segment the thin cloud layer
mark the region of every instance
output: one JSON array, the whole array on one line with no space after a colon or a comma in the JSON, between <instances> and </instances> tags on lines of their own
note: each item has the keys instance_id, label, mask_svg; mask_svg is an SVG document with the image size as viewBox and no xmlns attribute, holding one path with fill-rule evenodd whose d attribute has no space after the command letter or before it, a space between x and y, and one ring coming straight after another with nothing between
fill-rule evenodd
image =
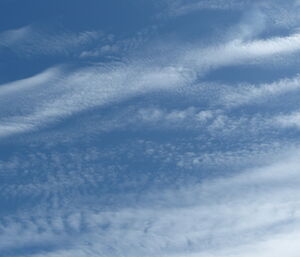
<instances>
[{"instance_id":1,"label":"thin cloud layer","mask_svg":"<svg viewBox=\"0 0 300 257\"><path fill-rule=\"evenodd\" d=\"M0 257L84 257L88 256L123 257L155 256L172 257L246 257L250 256L265 257L298 256L299 218L299 139L300 117L298 95L300 91L299 71L297 67L300 43L298 11L300 7L299 1L191 1L134 1L123 3L92 1L88 3L79 1L69 6L45 1L42 7L30 0L14 23L3 12L18 11L21 5L15 1L0 5L1 22L4 29L0 34L0 74L3 82L0 89Z\"/></svg>"},{"instance_id":2,"label":"thin cloud layer","mask_svg":"<svg viewBox=\"0 0 300 257\"><path fill-rule=\"evenodd\" d=\"M87 45L92 42L98 40L103 36L103 32L90 31L86 31L78 33L62 32L57 33L53 34L44 33L43 30L36 28L33 26L26 26L19 28L15 29L6 31L0 33L0 46L8 48L12 51L21 56L29 56L27 57L38 55L63 55L72 53L74 50Z\"/></svg>"},{"instance_id":3,"label":"thin cloud layer","mask_svg":"<svg viewBox=\"0 0 300 257\"><path fill-rule=\"evenodd\" d=\"M293 246L292 254L296 254L298 248L290 236L297 236L299 191L297 187L298 179L298 154L290 158L258 169L246 171L236 176L208 181L197 187L182 188L179 192L169 191L153 193L144 199L143 208L127 208L114 211L74 211L62 216L48 218L31 215L27 218L16 221L12 218L6 217L6 225L1 227L6 241L1 243L1 248L4 252L11 248L43 243L53 245L53 249L48 253L37 253L33 256L84 256L89 253L94 255L98 254L118 256L160 255L167 256L233 256L238 253L242 256L248 256L246 249L258 249L258 257L267 254L274 254L279 257L283 250L282 245L278 243L278 249L271 242L278 241ZM61 249L63 244L67 244L69 249ZM13 237L18 230L20 234L19 238ZM72 242L67 239L70 235L74 235ZM120 237L127 238L120 242Z\"/></svg>"},{"instance_id":4,"label":"thin cloud layer","mask_svg":"<svg viewBox=\"0 0 300 257\"><path fill-rule=\"evenodd\" d=\"M126 67L123 65L114 65L110 68L86 68L69 75L65 73L63 82L55 82L54 89L50 88L47 94L56 94L57 87L59 91L64 91L62 100L57 99L48 103L45 100L37 106L39 110L27 115L25 120L23 118L15 132L30 130L36 126L42 125L46 121L70 115L83 110L121 100L141 93L150 92L154 90L172 90L178 87L183 87L195 81L195 74L201 73L203 77L209 70L229 65L238 64L247 61L256 61L259 57L260 59L271 58L277 54L281 55L290 54L299 50L299 35L297 34L288 37L267 39L269 40L254 41L250 43L231 42L222 47L204 50L192 49L187 52L183 58L178 60L181 65L169 66L163 66L159 69L145 63L133 62ZM9 130L14 131L13 127L18 124L19 117L14 117L11 121L6 119L6 125L2 127L3 135L9 134ZM14 82L21 84L28 83L26 81ZM222 58L217 58L217 56L222 56Z\"/></svg>"}]
</instances>

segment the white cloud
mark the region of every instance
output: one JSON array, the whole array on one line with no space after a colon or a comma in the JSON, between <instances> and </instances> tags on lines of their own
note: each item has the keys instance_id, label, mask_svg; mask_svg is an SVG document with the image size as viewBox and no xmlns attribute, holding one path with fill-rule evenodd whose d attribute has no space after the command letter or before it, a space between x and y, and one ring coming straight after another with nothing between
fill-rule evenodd
<instances>
[{"instance_id":1,"label":"white cloud","mask_svg":"<svg viewBox=\"0 0 300 257\"><path fill-rule=\"evenodd\" d=\"M195 82L197 73L201 78L211 70L227 66L238 64L258 63L270 61L276 56L280 55L289 56L300 51L300 37L298 33L283 37L274 37L262 40L249 40L238 39L219 45L201 48L195 45L186 49L180 54L180 50L171 53L169 57L172 64L163 62L158 58L151 58L151 63L147 61L147 55L139 60L131 60L124 64L109 64L103 67L90 67L69 72L59 68L52 73L44 73L28 79L1 86L0 91L0 98L2 93L11 91L10 96L5 98L5 103L14 99L13 88L31 87L35 85L40 85L38 90L30 95L21 96L21 101L12 107L5 105L6 113L13 113L9 118L2 116L0 134L3 136L24 131L28 131L54 121L97 106L102 106L140 94L148 93L154 90L169 90L173 91L177 88L183 88L187 85ZM40 42L35 39L41 35L30 27L25 27L18 30L1 33L2 44L10 45L22 48L29 44L31 49L38 41L40 46L34 47L35 51L40 47L44 49L53 40L49 51L57 52L70 47L84 44L100 36L95 32L85 32L79 35L70 34L52 37L48 36ZM249 89L246 95L241 96L239 92L224 97L237 102L244 101L251 101L250 98L262 96L268 93L277 94L284 91L285 81L279 83L277 88L282 88L275 90L275 85L268 86L264 85L259 89ZM168 115L167 120L175 119L185 114L175 113ZM290 80L289 85L291 89L297 86L297 81ZM48 81L45 89L40 88L46 82L38 79L43 76ZM112 45L108 45L103 51L110 51Z\"/></svg>"},{"instance_id":2,"label":"white cloud","mask_svg":"<svg viewBox=\"0 0 300 257\"><path fill-rule=\"evenodd\" d=\"M270 128L300 127L300 114L296 112L262 115L260 110L249 113L234 113L230 108L299 90L299 76L269 84L230 86L219 85L223 92L205 95L206 91L193 93L195 98L209 98L208 104L201 107L200 101L189 102L190 107L167 108L159 106L136 106L107 119L118 126L128 126L128 131L138 123L143 127L168 128L193 128L196 135L187 140L180 138L166 144L146 145L144 151L134 148L136 142L126 143L125 147L119 144L114 149L70 151L64 155L63 150L53 153L50 147L44 152L33 155L27 152L9 162L0 161L0 174L9 180L0 190L1 195L9 199L36 198L38 206L12 216L0 217L0 251L4 253L33 246L48 247L46 251L36 249L35 257L136 256L246 257L250 256L265 257L297 256L300 251L299 243L300 230L299 149L283 139L268 137ZM259 23L252 27L241 26L236 40L210 47L186 47L182 56L175 50L164 64L160 58L147 60L147 56L121 64L115 63L71 70L61 67L51 69L32 77L0 86L0 137L36 130L49 124L90 109L112 105L140 95L158 91L190 90L189 85L194 83L210 70L231 65L267 62L277 55L289 56L300 51L300 34L296 33L289 36L253 40ZM103 175L119 176L124 166L117 167L119 158L107 158L119 156L122 146L132 159L135 151L157 163L172 163L173 170L152 175L151 179L171 180L173 176L186 176L190 167L198 174L206 174L200 184L192 183L188 185L179 182L176 189L161 188L157 190L137 192L139 200L121 190L120 205L105 208L98 202L101 195L90 194L87 202L82 191L110 182ZM38 53L51 54L64 52L66 47L77 47L98 37L89 31L79 35L48 36L38 47L35 40L40 37L29 26L18 30L6 32L0 36L1 44L32 55L36 45ZM204 1L193 3L182 9L182 13L194 8L217 5L230 5L238 2ZM95 52L95 56L117 50L112 43ZM133 181L122 177L112 181L118 183L118 189ZM19 179L20 183L10 183L10 179L24 175L29 181ZM212 178L208 171L211 165L220 176ZM107 123L101 120L87 125L92 128ZM100 156L112 164L100 166ZM112 194L104 194L103 198L114 198ZM53 42L54 48L46 50ZM198 83L199 87L210 87ZM80 132L76 126L76 137ZM241 166L247 170L236 170Z\"/></svg>"},{"instance_id":3,"label":"white cloud","mask_svg":"<svg viewBox=\"0 0 300 257\"><path fill-rule=\"evenodd\" d=\"M234 40L223 45L201 49L194 48L186 52L184 60L187 64L194 65L205 74L209 70L232 65L240 65L252 63L263 62L270 60L278 55L287 55L299 52L300 48L300 34L293 34L286 37L275 37L264 40L255 40L247 42L240 40Z\"/></svg>"},{"instance_id":4,"label":"white cloud","mask_svg":"<svg viewBox=\"0 0 300 257\"><path fill-rule=\"evenodd\" d=\"M171 0L165 0L164 3L165 3L167 7L167 11L168 15L173 16L179 16L188 14L199 10L208 9L220 9L224 10L229 9L240 9L244 7L245 5L250 3L250 1L241 1L231 0L227 1L217 0L196 0L191 1L181 0L169 1Z\"/></svg>"},{"instance_id":5,"label":"white cloud","mask_svg":"<svg viewBox=\"0 0 300 257\"><path fill-rule=\"evenodd\" d=\"M194 121L202 122L206 122L208 120L212 119L219 111L206 110L202 110L198 108L193 107L189 107L181 110L180 109L174 110L165 110L158 108L143 108L138 111L138 115L137 119L142 120L146 122L155 122L153 123L159 122L160 126L163 123L170 124L175 124L177 123L182 124L182 122L188 122L188 124L193 126Z\"/></svg>"},{"instance_id":6,"label":"white cloud","mask_svg":"<svg viewBox=\"0 0 300 257\"><path fill-rule=\"evenodd\" d=\"M105 45L96 50L88 51L83 51L80 55L81 58L90 57L99 57L107 55L111 55L117 53L119 51L119 47L117 45L113 44L111 45Z\"/></svg>"},{"instance_id":7,"label":"white cloud","mask_svg":"<svg viewBox=\"0 0 300 257\"><path fill-rule=\"evenodd\" d=\"M297 77L284 79L268 84L254 85L248 84L233 86L227 86L226 90L223 90L221 97L221 102L227 106L238 106L250 103L254 103L270 99L273 99L278 96L288 93L297 92L300 88L300 80L299 76L295 76Z\"/></svg>"},{"instance_id":8,"label":"white cloud","mask_svg":"<svg viewBox=\"0 0 300 257\"><path fill-rule=\"evenodd\" d=\"M143 94L155 90L165 90L185 85L193 80L192 72L191 71L175 67L150 67L143 64L133 63L127 66L123 65L116 65L111 68L107 67L101 68L88 68L64 74L62 79L58 79L55 73L51 86L45 88L39 87L39 90L32 95L23 96L23 101L12 107L7 106L8 112L12 111L8 108L16 108L17 105L22 109L28 107L29 111L21 116L16 115L3 119L0 131L1 136L3 136L23 131L27 131L57 120L88 109L97 106L102 106L134 96L139 94ZM36 80L40 86L45 82L35 78L28 79L12 83L20 88L25 88L28 84L33 85ZM27 98L35 97L33 102L25 100ZM5 101L11 101L9 97L5 96ZM45 98L40 98L40 95L45 95ZM37 75L38 79L44 75Z\"/></svg>"},{"instance_id":9,"label":"white cloud","mask_svg":"<svg viewBox=\"0 0 300 257\"><path fill-rule=\"evenodd\" d=\"M94 41L99 40L103 36L103 32L93 31L85 31L77 33L67 32L62 31L57 33L45 32L41 29L39 29L34 26L27 26L16 29L5 31L0 34L0 46L8 47L14 52L21 56L48 55L68 54L73 52L77 49L85 46Z\"/></svg>"},{"instance_id":10,"label":"white cloud","mask_svg":"<svg viewBox=\"0 0 300 257\"><path fill-rule=\"evenodd\" d=\"M268 30L275 28L286 28L290 29L299 27L299 19L298 14L300 6L298 0L288 0L283 2L279 0L264 0L260 1L254 0L230 0L226 1L220 0L194 0L190 1L182 0L164 0L165 10L160 16L164 17L167 15L171 17L176 17L189 14L196 11L208 9L215 10L229 10L243 13L246 18L243 23L243 28L247 30L249 29L256 34L258 33L252 30L255 28L259 31L267 29L265 25L261 23L261 18L263 17L268 26ZM236 26L235 29L239 29ZM260 24L261 26L256 26Z\"/></svg>"},{"instance_id":11,"label":"white cloud","mask_svg":"<svg viewBox=\"0 0 300 257\"><path fill-rule=\"evenodd\" d=\"M0 97L2 97L6 95L8 97L7 95L16 94L21 92L24 93L24 91L34 89L35 87L42 86L51 82L54 83L53 79L58 79L60 76L60 71L59 67L55 68L51 68L38 74L28 78L23 79L13 82L5 84L2 84L0 88Z\"/></svg>"},{"instance_id":12,"label":"white cloud","mask_svg":"<svg viewBox=\"0 0 300 257\"><path fill-rule=\"evenodd\" d=\"M285 128L300 128L300 112L298 111L292 113L277 115L279 116L274 117L273 122L276 124Z\"/></svg>"},{"instance_id":13,"label":"white cloud","mask_svg":"<svg viewBox=\"0 0 300 257\"><path fill-rule=\"evenodd\" d=\"M100 57L105 57L109 59L120 59L125 58L134 50L136 50L141 47L144 47L147 42L155 33L157 29L156 25L152 25L152 26L145 28L138 32L133 36L129 38L118 38L111 34L105 36L98 42L97 46L90 49L85 50L78 56L81 58L94 58L96 59Z\"/></svg>"},{"instance_id":14,"label":"white cloud","mask_svg":"<svg viewBox=\"0 0 300 257\"><path fill-rule=\"evenodd\" d=\"M38 126L57 118L68 116L95 106L101 106L139 94L143 94L155 90L173 90L177 87L182 87L194 81L196 72L204 72L208 69L249 61L259 58L263 59L267 57L271 57L276 54L283 54L292 53L300 50L300 36L297 34L286 37L279 37L266 40L259 40L248 43L244 43L239 41L230 42L223 47L212 48L204 50L191 49L184 57L184 61L185 65L163 66L159 65L156 67L143 62L132 62L126 67L123 65L114 65L110 68L86 68L72 73L66 74L64 79L56 83L54 89L47 88L47 94L56 95L56 98L50 101L37 99L36 104L37 108L33 108L30 114L20 117L16 116L10 120L5 120L5 126L2 130L6 135L11 126L16 127L15 124L20 123L18 131L27 126L31 129L32 126ZM14 83L28 83L26 81ZM63 92L60 95L56 92Z\"/></svg>"},{"instance_id":15,"label":"white cloud","mask_svg":"<svg viewBox=\"0 0 300 257\"><path fill-rule=\"evenodd\" d=\"M34 256L91 256L167 256L237 256L245 257L250 256L248 250L255 251L257 257L274 256L280 256L284 253L290 253L293 257L300 250L293 238L299 236L299 226L300 210L298 204L300 199L299 182L299 153L292 153L291 157L285 158L268 166L245 171L240 174L222 178L203 181L201 185L185 187L177 190L169 190L149 193L143 196L139 204L135 203L134 208L128 207L112 211L90 210L82 206L82 210L73 211L51 216L47 213L43 213L39 216L32 214L15 219L7 217L5 223L2 227L1 234L3 239L0 245L2 249L12 249L16 246L29 246L33 243L55 245L52 251L38 253ZM80 233L76 233L81 228L85 228ZM60 248L67 243L68 247Z\"/></svg>"}]
</instances>

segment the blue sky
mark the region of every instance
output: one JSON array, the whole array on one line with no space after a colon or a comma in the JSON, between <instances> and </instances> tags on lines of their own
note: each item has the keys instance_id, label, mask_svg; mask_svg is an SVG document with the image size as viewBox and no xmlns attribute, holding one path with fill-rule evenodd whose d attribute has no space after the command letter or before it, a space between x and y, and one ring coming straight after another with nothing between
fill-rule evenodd
<instances>
[{"instance_id":1,"label":"blue sky","mask_svg":"<svg viewBox=\"0 0 300 257\"><path fill-rule=\"evenodd\" d=\"M254 0L129 0L88 0L0 0L0 257L138 257L142 256L181 257L283 257L298 257L300 232L300 175L300 111L299 106L300 84L299 66L300 48L300 0Z\"/></svg>"}]
</instances>

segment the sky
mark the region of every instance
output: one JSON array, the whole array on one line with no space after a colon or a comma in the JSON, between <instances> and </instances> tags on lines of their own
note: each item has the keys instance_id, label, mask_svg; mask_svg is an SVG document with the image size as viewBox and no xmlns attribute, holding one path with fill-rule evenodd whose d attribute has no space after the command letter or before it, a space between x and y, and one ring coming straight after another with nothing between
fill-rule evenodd
<instances>
[{"instance_id":1,"label":"sky","mask_svg":"<svg viewBox=\"0 0 300 257\"><path fill-rule=\"evenodd\" d=\"M295 0L20 0L0 0L0 257L274 257L298 257L300 250L300 108L299 104L300 90L300 1Z\"/></svg>"}]
</instances>

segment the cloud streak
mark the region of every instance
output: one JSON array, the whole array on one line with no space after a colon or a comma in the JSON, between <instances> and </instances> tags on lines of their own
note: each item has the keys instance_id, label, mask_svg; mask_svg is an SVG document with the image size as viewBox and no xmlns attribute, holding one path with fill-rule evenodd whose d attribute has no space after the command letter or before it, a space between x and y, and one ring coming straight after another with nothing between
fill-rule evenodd
<instances>
[{"instance_id":1,"label":"cloud streak","mask_svg":"<svg viewBox=\"0 0 300 257\"><path fill-rule=\"evenodd\" d=\"M90 108L107 104L140 94L144 94L156 90L173 90L179 87L183 87L194 82L197 74L204 74L213 69L230 65L241 64L259 59L263 61L267 58L271 58L277 55L296 53L300 50L300 36L297 34L286 37L277 37L266 40L258 40L247 43L239 41L235 41L228 43L221 47L212 48L204 50L195 48L188 51L179 61L177 65L168 66L156 64L156 67L146 62L130 62L128 66L122 65L114 65L101 68L88 68L65 74L63 81L55 82L54 89L47 88L47 94L58 95L55 100L41 102L37 99L39 104L27 116L17 117L6 120L1 130L2 136L7 135L12 131L16 132L29 130L43 124L47 121L51 121L61 117L65 117ZM28 81L37 79L32 78L18 82L14 82L14 84L23 84L18 87L26 87ZM60 97L57 92L63 91ZM3 86L3 93L7 86Z\"/></svg>"},{"instance_id":2,"label":"cloud streak","mask_svg":"<svg viewBox=\"0 0 300 257\"><path fill-rule=\"evenodd\" d=\"M0 34L0 46L8 48L20 56L28 56L26 57L41 55L67 55L73 52L75 52L79 49L99 39L103 36L103 32L91 31L85 31L77 33L66 32L56 33L52 33L50 32L46 33L41 29L39 29L34 26L26 26L21 28L5 31Z\"/></svg>"},{"instance_id":3,"label":"cloud streak","mask_svg":"<svg viewBox=\"0 0 300 257\"><path fill-rule=\"evenodd\" d=\"M40 87L42 94L48 95L45 100L38 99L34 102L35 106L31 110L29 114L7 118L2 120L1 135L3 136L21 131L27 131L46 123L54 121L97 106L102 106L147 92L155 90L165 90L186 84L193 80L191 71L173 67L163 67L159 69L154 67L135 64L131 64L128 68L124 65L102 68L88 68L73 72L64 75L64 79L59 80L54 75L53 80L55 81L50 88L46 86L46 90ZM8 85L3 86L3 91L9 87L11 92L16 88L26 88L28 83L32 86L45 83L38 78L49 77L42 74ZM31 102L25 102L25 107L30 106ZM56 98L49 97L53 95Z\"/></svg>"},{"instance_id":4,"label":"cloud streak","mask_svg":"<svg viewBox=\"0 0 300 257\"><path fill-rule=\"evenodd\" d=\"M205 72L215 69L232 65L255 64L264 63L270 61L275 57L279 55L289 55L293 53L297 53L300 49L299 45L300 39L300 34L294 34L286 37L276 37L264 40L254 40L249 42L245 42L240 40L234 40L223 45L204 49L193 49L187 52L184 59L187 63L189 62Z\"/></svg>"},{"instance_id":5,"label":"cloud streak","mask_svg":"<svg viewBox=\"0 0 300 257\"><path fill-rule=\"evenodd\" d=\"M212 38L209 44L200 38L190 43L189 39L171 42L174 38L165 35L148 42L147 47L142 45L149 31L127 40L116 42L111 34L105 44L94 47L104 34L90 30L80 33L46 33L31 26L0 33L0 45L20 55L31 57L39 55L56 56L72 53L81 58L78 66L55 66L29 78L0 85L0 143L6 154L0 161L0 203L6 208L0 208L0 256L63 257L107 256L118 257L160 256L165 257L247 257L254 254L258 257L297 256L300 250L297 241L300 236L299 139L300 116L296 99L300 86L299 76L256 83L221 83L209 78L211 72L228 68L253 66L260 72L263 65L279 68L297 58L300 48L300 34L294 29L297 22L289 23L282 15L276 20L282 24L270 25L276 14L287 9L276 0L251 3L247 1L176 1L170 4L173 19L183 19L192 11L208 8L237 11L241 16L240 24L235 24L219 37ZM99 62L104 55L117 54L124 49L118 61ZM138 53L131 51L136 45L140 46ZM279 56L285 63L275 62ZM247 10L242 14L240 6ZM251 21L259 17L256 24Z\"/></svg>"},{"instance_id":6,"label":"cloud streak","mask_svg":"<svg viewBox=\"0 0 300 257\"><path fill-rule=\"evenodd\" d=\"M294 236L298 237L299 217L299 197L298 182L299 168L298 153L294 153L291 157L260 168L248 170L234 176L204 181L201 185L183 188L178 191L174 190L149 194L143 198L141 204L145 207L124 208L114 211L96 211L84 210L49 218L44 214L40 217L30 215L30 218L6 219L6 225L2 227L2 238L6 239L0 245L2 250L34 244L34 238L39 245L48 244L55 244L54 248L47 253L38 252L33 256L85 256L86 254L112 256L151 256L155 255L170 256L233 256L237 254L244 257L248 256L247 251L256 249L258 256L280 256L284 251L282 244L291 246L291 256L296 256L298 248L295 241L291 240ZM61 249L60 245L67 243L70 249ZM275 247L273 242L278 242Z\"/></svg>"}]
</instances>

